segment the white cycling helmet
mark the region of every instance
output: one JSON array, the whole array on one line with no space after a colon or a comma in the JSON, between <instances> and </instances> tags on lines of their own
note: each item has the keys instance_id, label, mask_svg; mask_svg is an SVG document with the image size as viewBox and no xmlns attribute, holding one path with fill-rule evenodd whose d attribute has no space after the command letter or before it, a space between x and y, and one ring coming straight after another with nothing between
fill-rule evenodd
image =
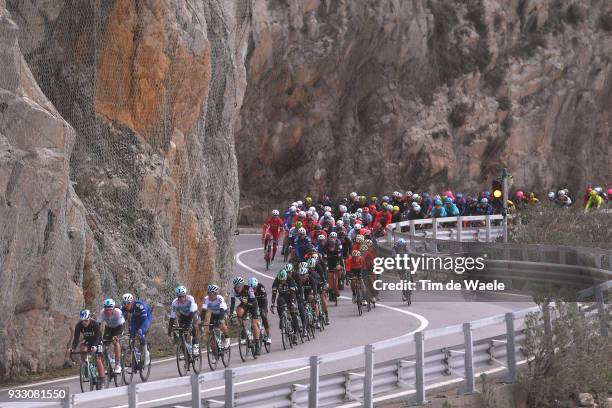
<instances>
[{"instance_id":1,"label":"white cycling helmet","mask_svg":"<svg viewBox=\"0 0 612 408\"><path fill-rule=\"evenodd\" d=\"M357 193L355 192L351 192L350 194L350 198L352 199L356 197L357 197Z\"/></svg>"},{"instance_id":2,"label":"white cycling helmet","mask_svg":"<svg viewBox=\"0 0 612 408\"><path fill-rule=\"evenodd\" d=\"M109 298L106 298L103 303L103 307L106 309L110 308L114 308L115 307L115 303L113 299Z\"/></svg>"},{"instance_id":3,"label":"white cycling helmet","mask_svg":"<svg viewBox=\"0 0 612 408\"><path fill-rule=\"evenodd\" d=\"M301 201L297 201L297 205L298 207L303 205L303 202Z\"/></svg>"},{"instance_id":4,"label":"white cycling helmet","mask_svg":"<svg viewBox=\"0 0 612 408\"><path fill-rule=\"evenodd\" d=\"M602 187L598 186L594 188L595 191L599 193L602 193L603 191Z\"/></svg>"},{"instance_id":5,"label":"white cycling helmet","mask_svg":"<svg viewBox=\"0 0 612 408\"><path fill-rule=\"evenodd\" d=\"M234 287L238 287L244 285L244 279L241 277L235 277L232 283Z\"/></svg>"},{"instance_id":6,"label":"white cycling helmet","mask_svg":"<svg viewBox=\"0 0 612 408\"><path fill-rule=\"evenodd\" d=\"M413 209L415 212L419 212L421 211L421 207L418 204L414 203L412 203L417 205L413 205Z\"/></svg>"},{"instance_id":7,"label":"white cycling helmet","mask_svg":"<svg viewBox=\"0 0 612 408\"><path fill-rule=\"evenodd\" d=\"M306 233L306 229L302 227L298 229L298 234L305 235Z\"/></svg>"},{"instance_id":8,"label":"white cycling helmet","mask_svg":"<svg viewBox=\"0 0 612 408\"><path fill-rule=\"evenodd\" d=\"M86 309L80 310L79 317L81 321L87 320L91 317L91 313L90 310Z\"/></svg>"},{"instance_id":9,"label":"white cycling helmet","mask_svg":"<svg viewBox=\"0 0 612 408\"><path fill-rule=\"evenodd\" d=\"M361 256L361 255L360 251L356 250L354 250L351 255L356 257L357 256Z\"/></svg>"},{"instance_id":10,"label":"white cycling helmet","mask_svg":"<svg viewBox=\"0 0 612 408\"><path fill-rule=\"evenodd\" d=\"M325 235L321 234L319 236L318 234L317 240L319 241L324 240L326 239Z\"/></svg>"},{"instance_id":11,"label":"white cycling helmet","mask_svg":"<svg viewBox=\"0 0 612 408\"><path fill-rule=\"evenodd\" d=\"M344 223L342 220L338 220L336 223L336 226L341 227L345 224Z\"/></svg>"},{"instance_id":12,"label":"white cycling helmet","mask_svg":"<svg viewBox=\"0 0 612 408\"><path fill-rule=\"evenodd\" d=\"M122 300L123 304L125 304L132 303L134 300L134 298L132 294L130 293L125 293L124 295L123 293Z\"/></svg>"},{"instance_id":13,"label":"white cycling helmet","mask_svg":"<svg viewBox=\"0 0 612 408\"><path fill-rule=\"evenodd\" d=\"M272 216L279 216L280 212L279 214L279 210L275 209L273 210L272 211Z\"/></svg>"},{"instance_id":14,"label":"white cycling helmet","mask_svg":"<svg viewBox=\"0 0 612 408\"><path fill-rule=\"evenodd\" d=\"M291 205L291 206L296 207L298 207L298 202L293 202Z\"/></svg>"},{"instance_id":15,"label":"white cycling helmet","mask_svg":"<svg viewBox=\"0 0 612 408\"><path fill-rule=\"evenodd\" d=\"M356 238L356 242L358 243L362 243L366 240L365 239L363 235L357 235Z\"/></svg>"},{"instance_id":16,"label":"white cycling helmet","mask_svg":"<svg viewBox=\"0 0 612 408\"><path fill-rule=\"evenodd\" d=\"M299 275L304 275L308 274L309 271L307 262L301 262L299 265L299 272L298 270Z\"/></svg>"},{"instance_id":17,"label":"white cycling helmet","mask_svg":"<svg viewBox=\"0 0 612 408\"><path fill-rule=\"evenodd\" d=\"M399 191L395 191L392 193L393 197L401 197L401 193Z\"/></svg>"},{"instance_id":18,"label":"white cycling helmet","mask_svg":"<svg viewBox=\"0 0 612 408\"><path fill-rule=\"evenodd\" d=\"M290 210L291 213L295 213L297 211L297 207L295 206L291 206L289 210Z\"/></svg>"},{"instance_id":19,"label":"white cycling helmet","mask_svg":"<svg viewBox=\"0 0 612 408\"><path fill-rule=\"evenodd\" d=\"M386 207L386 208L388 211L392 211L393 210L393 206L390 204L389 203Z\"/></svg>"},{"instance_id":20,"label":"white cycling helmet","mask_svg":"<svg viewBox=\"0 0 612 408\"><path fill-rule=\"evenodd\" d=\"M482 198L481 201L482 204L486 204L488 203L488 199L486 198Z\"/></svg>"},{"instance_id":21,"label":"white cycling helmet","mask_svg":"<svg viewBox=\"0 0 612 408\"><path fill-rule=\"evenodd\" d=\"M555 198L555 193L552 191L548 193L548 198L552 200L553 199ZM561 191L559 194L561 195Z\"/></svg>"},{"instance_id":22,"label":"white cycling helmet","mask_svg":"<svg viewBox=\"0 0 612 408\"><path fill-rule=\"evenodd\" d=\"M331 239L335 239L337 238L337 234L336 232L332 232L329 234L329 238Z\"/></svg>"},{"instance_id":23,"label":"white cycling helmet","mask_svg":"<svg viewBox=\"0 0 612 408\"><path fill-rule=\"evenodd\" d=\"M310 210L306 211L306 216L308 217L312 217L314 214L314 212Z\"/></svg>"},{"instance_id":24,"label":"white cycling helmet","mask_svg":"<svg viewBox=\"0 0 612 408\"><path fill-rule=\"evenodd\" d=\"M358 208L356 211L358 212L356 213L362 213L363 211L363 209L362 208Z\"/></svg>"},{"instance_id":25,"label":"white cycling helmet","mask_svg":"<svg viewBox=\"0 0 612 408\"><path fill-rule=\"evenodd\" d=\"M406 197L412 197L413 195L412 191L408 191L405 193Z\"/></svg>"},{"instance_id":26,"label":"white cycling helmet","mask_svg":"<svg viewBox=\"0 0 612 408\"><path fill-rule=\"evenodd\" d=\"M207 288L207 292L210 293L218 293L219 289L219 287L217 285L213 284L209 284Z\"/></svg>"},{"instance_id":27,"label":"white cycling helmet","mask_svg":"<svg viewBox=\"0 0 612 408\"><path fill-rule=\"evenodd\" d=\"M565 196L566 194L565 190L559 190L558 195L561 196Z\"/></svg>"},{"instance_id":28,"label":"white cycling helmet","mask_svg":"<svg viewBox=\"0 0 612 408\"><path fill-rule=\"evenodd\" d=\"M307 210L312 211L313 215L316 211L316 208L313 206L312 206Z\"/></svg>"},{"instance_id":29,"label":"white cycling helmet","mask_svg":"<svg viewBox=\"0 0 612 408\"><path fill-rule=\"evenodd\" d=\"M344 205L340 205L339 208L339 212L342 214L347 212L347 207Z\"/></svg>"},{"instance_id":30,"label":"white cycling helmet","mask_svg":"<svg viewBox=\"0 0 612 408\"><path fill-rule=\"evenodd\" d=\"M300 211L298 215L303 218L306 217L306 213L304 211Z\"/></svg>"},{"instance_id":31,"label":"white cycling helmet","mask_svg":"<svg viewBox=\"0 0 612 408\"><path fill-rule=\"evenodd\" d=\"M331 212L329 211L327 211L324 213L324 217L331 217Z\"/></svg>"}]
</instances>

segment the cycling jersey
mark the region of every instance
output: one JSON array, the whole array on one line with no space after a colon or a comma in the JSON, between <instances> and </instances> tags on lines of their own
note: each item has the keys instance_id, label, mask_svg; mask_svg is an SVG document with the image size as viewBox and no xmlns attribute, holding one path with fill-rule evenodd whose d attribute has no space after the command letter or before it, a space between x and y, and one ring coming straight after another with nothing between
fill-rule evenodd
<instances>
[{"instance_id":1,"label":"cycling jersey","mask_svg":"<svg viewBox=\"0 0 612 408\"><path fill-rule=\"evenodd\" d=\"M313 249L310 239L307 237L300 238L299 235L295 240L294 242L295 256L297 259L304 259L305 255Z\"/></svg>"},{"instance_id":2,"label":"cycling jersey","mask_svg":"<svg viewBox=\"0 0 612 408\"><path fill-rule=\"evenodd\" d=\"M452 203L448 203L450 204L445 204L445 206L444 207L447 213L447 216L453 216L453 217L461 215L460 214L460 212L456 204Z\"/></svg>"},{"instance_id":3,"label":"cycling jersey","mask_svg":"<svg viewBox=\"0 0 612 408\"><path fill-rule=\"evenodd\" d=\"M277 293L283 295L294 294L297 289L297 285L295 281L292 277L287 277L286 281L280 281L276 277L272 285L272 302L274 305L277 295Z\"/></svg>"},{"instance_id":4,"label":"cycling jersey","mask_svg":"<svg viewBox=\"0 0 612 408\"><path fill-rule=\"evenodd\" d=\"M150 306L145 303L141 300L136 300L133 304L131 311L127 311L125 305L120 309L125 317L129 317L129 333L133 334L139 331L137 330L142 330L142 333L146 333L152 322L152 317L151 310Z\"/></svg>"},{"instance_id":5,"label":"cycling jersey","mask_svg":"<svg viewBox=\"0 0 612 408\"><path fill-rule=\"evenodd\" d=\"M432 208L431 212L431 216L434 218L440 218L447 217L447 213L444 207L440 206L436 206Z\"/></svg>"},{"instance_id":6,"label":"cycling jersey","mask_svg":"<svg viewBox=\"0 0 612 408\"><path fill-rule=\"evenodd\" d=\"M89 324L86 328L82 321L79 321L75 327L72 345L72 350L76 349L80 336L82 333L84 342L90 347L96 346L100 344L101 336L100 324L96 321L91 318Z\"/></svg>"},{"instance_id":7,"label":"cycling jersey","mask_svg":"<svg viewBox=\"0 0 612 408\"><path fill-rule=\"evenodd\" d=\"M274 240L278 241L282 230L283 230L284 224L283 220L279 217L274 217L274 216L267 219L262 228L262 239L265 239L266 229L273 235Z\"/></svg>"},{"instance_id":8,"label":"cycling jersey","mask_svg":"<svg viewBox=\"0 0 612 408\"><path fill-rule=\"evenodd\" d=\"M217 315L226 310L227 310L227 305L222 295L217 295L214 300L210 300L208 295L204 297L202 308L203 312L202 315L205 315L206 311L210 310L211 314Z\"/></svg>"},{"instance_id":9,"label":"cycling jersey","mask_svg":"<svg viewBox=\"0 0 612 408\"><path fill-rule=\"evenodd\" d=\"M125 323L125 319L122 312L120 308L114 308L112 314L108 315L104 314L105 309L102 309L98 315L97 323L104 323L106 328L115 328L121 326Z\"/></svg>"},{"instance_id":10,"label":"cycling jersey","mask_svg":"<svg viewBox=\"0 0 612 408\"><path fill-rule=\"evenodd\" d=\"M236 298L240 301L239 307L253 306L257 306L257 302L255 292L255 290L247 285L242 285L240 293L234 288L232 289L230 307L230 313L233 313L236 305Z\"/></svg>"},{"instance_id":11,"label":"cycling jersey","mask_svg":"<svg viewBox=\"0 0 612 408\"><path fill-rule=\"evenodd\" d=\"M179 299L177 298L174 299L171 305L171 309L170 318L175 320L177 313L181 316L189 317L193 314L197 313L198 306L194 299L192 295L187 295L183 302L179 302Z\"/></svg>"},{"instance_id":12,"label":"cycling jersey","mask_svg":"<svg viewBox=\"0 0 612 408\"><path fill-rule=\"evenodd\" d=\"M300 283L302 284L304 299L308 299L309 294L315 296L318 292L319 282L318 274L310 273L306 279L300 279Z\"/></svg>"},{"instance_id":13,"label":"cycling jersey","mask_svg":"<svg viewBox=\"0 0 612 408\"><path fill-rule=\"evenodd\" d=\"M600 195L595 195L597 196L591 196L588 200L585 206L585 210L592 209L599 209L604 201Z\"/></svg>"}]
</instances>

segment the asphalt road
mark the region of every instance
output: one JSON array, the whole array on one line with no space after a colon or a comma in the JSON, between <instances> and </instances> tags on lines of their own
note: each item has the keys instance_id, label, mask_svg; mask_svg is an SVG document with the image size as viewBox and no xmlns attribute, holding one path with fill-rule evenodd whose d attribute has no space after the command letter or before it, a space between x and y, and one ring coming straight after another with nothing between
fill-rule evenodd
<instances>
[{"instance_id":1,"label":"asphalt road","mask_svg":"<svg viewBox=\"0 0 612 408\"><path fill-rule=\"evenodd\" d=\"M432 301L432 293L415 293L411 307L401 302L401 292L381 291L381 299L376 308L360 317L350 299L350 289L346 288L337 307L330 306L331 325L314 340L301 344L290 350L284 350L278 336L278 315L271 315L273 345L270 354L264 354L256 360L250 359L244 364L240 359L237 347L233 346L231 367L255 364L333 352L390 338L420 330L447 326L533 306L531 301L497 301L484 303L470 301L471 297L458 292L452 300L447 293L437 301ZM237 240L236 257L236 274L245 277L255 276L269 289L275 273L283 265L278 262L266 273L259 236L242 234ZM235 391L239 392L254 388L260 388L280 383L300 381L306 379L309 371L306 367L288 372L272 372L261 375L239 377ZM170 390L166 389L139 396L139 406L161 406L188 405L191 389L176 387ZM178 377L175 357L154 361L149 381ZM71 393L80 393L78 377L71 377L22 386L40 388L69 387ZM323 365L320 371L321 375L341 370L357 368L364 364L361 356ZM412 345L389 349L376 354L376 362L412 354L415 349ZM426 350L438 348L445 344L460 344L463 339L462 335L434 339L426 343ZM220 381L206 384L203 388L203 399L223 394L223 385ZM503 332L504 325L488 327L474 331L474 340ZM108 399L99 404L87 404L88 408L101 407L127 407L126 399ZM0 402L0 407L21 407L42 406L29 403L9 404ZM1 390L0 401L4 400L7 390ZM210 369L204 360L204 371Z\"/></svg>"}]
</instances>

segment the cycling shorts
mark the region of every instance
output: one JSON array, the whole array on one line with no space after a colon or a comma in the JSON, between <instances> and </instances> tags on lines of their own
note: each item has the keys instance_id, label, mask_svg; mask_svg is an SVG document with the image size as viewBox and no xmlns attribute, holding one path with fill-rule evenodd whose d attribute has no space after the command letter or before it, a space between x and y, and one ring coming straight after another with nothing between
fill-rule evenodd
<instances>
[{"instance_id":1,"label":"cycling shorts","mask_svg":"<svg viewBox=\"0 0 612 408\"><path fill-rule=\"evenodd\" d=\"M353 270L347 271L347 278L350 278L348 279L355 277L353 278L364 277L365 275L365 271L361 269L357 269Z\"/></svg>"},{"instance_id":2,"label":"cycling shorts","mask_svg":"<svg viewBox=\"0 0 612 408\"><path fill-rule=\"evenodd\" d=\"M123 333L123 325L119 325L121 326L114 327L110 327L106 326L105 329L103 337L103 341L111 341L114 336L118 337L122 335Z\"/></svg>"},{"instance_id":3,"label":"cycling shorts","mask_svg":"<svg viewBox=\"0 0 612 408\"><path fill-rule=\"evenodd\" d=\"M213 313L211 313L210 324L215 325L219 324L220 322L225 320L226 318L226 311L224 310L220 310L220 312L215 314Z\"/></svg>"},{"instance_id":4,"label":"cycling shorts","mask_svg":"<svg viewBox=\"0 0 612 408\"><path fill-rule=\"evenodd\" d=\"M258 303L242 303L237 306L237 309L241 308L244 310L243 315L250 314L252 318L256 319L259 318L259 308L257 304Z\"/></svg>"},{"instance_id":5,"label":"cycling shorts","mask_svg":"<svg viewBox=\"0 0 612 408\"><path fill-rule=\"evenodd\" d=\"M76 350L80 350L81 347L86 346L88 350L91 348L95 347L96 349L96 355L102 355L103 353L103 348L101 343L95 344L91 341L85 340L80 343L78 348Z\"/></svg>"}]
</instances>

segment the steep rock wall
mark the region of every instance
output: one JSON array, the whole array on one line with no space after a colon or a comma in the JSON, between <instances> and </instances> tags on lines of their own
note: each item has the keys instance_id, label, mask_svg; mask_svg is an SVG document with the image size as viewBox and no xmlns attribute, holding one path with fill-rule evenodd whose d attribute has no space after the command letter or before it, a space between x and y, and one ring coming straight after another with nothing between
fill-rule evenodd
<instances>
[{"instance_id":1,"label":"steep rock wall","mask_svg":"<svg viewBox=\"0 0 612 408\"><path fill-rule=\"evenodd\" d=\"M284 202L288 193L296 199L307 193L345 194L353 190L376 193L398 189L440 189L450 186L461 189L477 189L498 175L505 165L514 176L514 185L537 190L569 185L573 192L589 183L606 184L612 171L612 135L610 127L612 94L612 3L604 0L577 1L559 0L472 0L458 1L424 0L337 1L321 0L253 0L253 29L247 65L248 85L236 139L240 167L241 207L261 209Z\"/></svg>"},{"instance_id":2,"label":"steep rock wall","mask_svg":"<svg viewBox=\"0 0 612 408\"><path fill-rule=\"evenodd\" d=\"M128 290L154 305L155 331L164 323L175 284L184 282L200 299L206 285L211 279L226 285L233 267L232 254L238 204L238 176L232 130L245 89L244 63L248 36L235 35L250 28L247 1L237 2L153 0L138 2L127 0L101 1L52 0L44 2L5 1L0 4L0 43L10 59L2 58L0 80L12 82L0 87L8 105L0 115L0 154L5 157L0 166L2 228L2 305L9 306L0 323L0 379L10 378L63 365L64 355L47 351L65 345L79 309L86 306L98 312L103 296L116 298ZM14 78L4 72L18 72Z\"/></svg>"}]
</instances>

